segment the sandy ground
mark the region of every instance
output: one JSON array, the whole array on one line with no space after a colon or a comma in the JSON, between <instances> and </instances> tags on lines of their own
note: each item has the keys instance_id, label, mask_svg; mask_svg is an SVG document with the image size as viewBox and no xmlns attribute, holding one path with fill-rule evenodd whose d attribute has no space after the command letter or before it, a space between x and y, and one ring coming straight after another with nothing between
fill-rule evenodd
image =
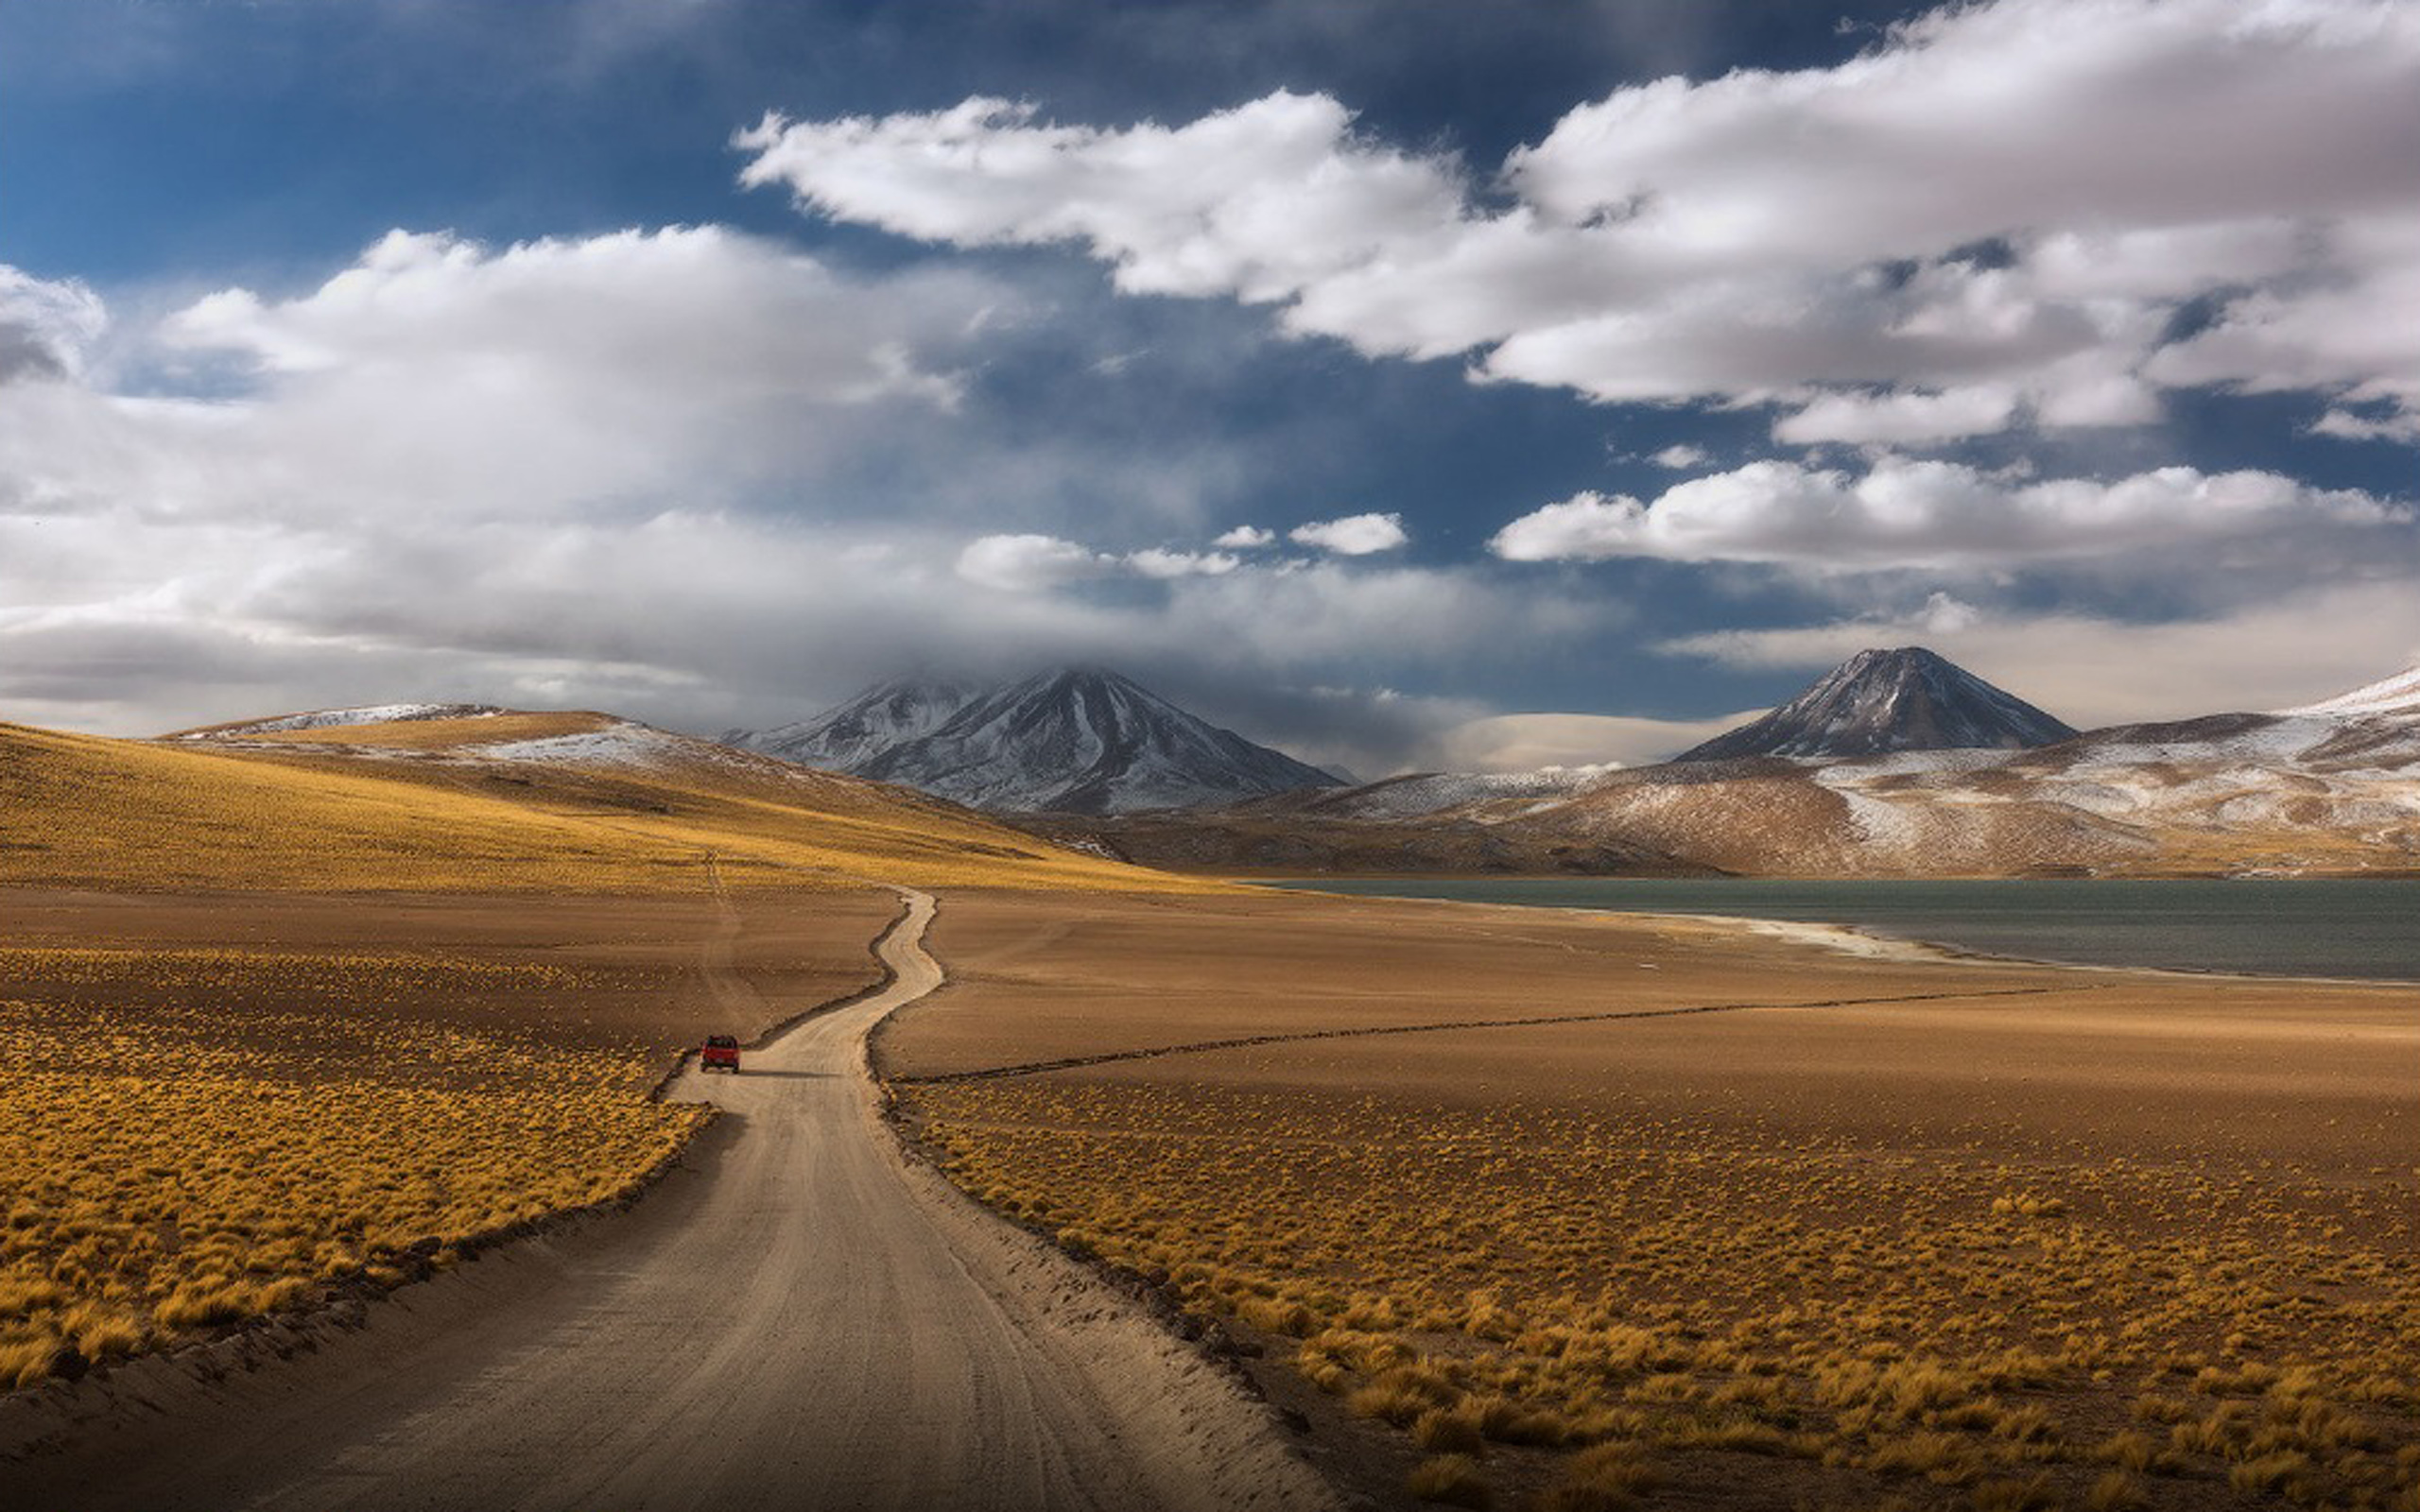
<instances>
[{"instance_id":1,"label":"sandy ground","mask_svg":"<svg viewBox=\"0 0 2420 1512\"><path fill-rule=\"evenodd\" d=\"M498 965L545 964L570 972L561 990L482 997L361 996L344 1002L343 1012L530 1027L562 1041L647 1040L673 1054L713 1031L752 1036L787 1014L778 1005L829 1001L873 985L880 978L864 946L898 910L894 897L879 889L656 898L430 895L331 896L260 894L112 893L10 888L0 891L7 946L156 952L224 949L333 955L372 951ZM225 1004L231 1027L249 1010L321 1007L310 998L283 999L272 987L250 986ZM12 996L75 995L72 981L52 987L36 974L22 974L7 985ZM140 1007L121 991L112 1006Z\"/></svg>"},{"instance_id":2,"label":"sandy ground","mask_svg":"<svg viewBox=\"0 0 2420 1512\"><path fill-rule=\"evenodd\" d=\"M49 1450L6 1469L9 1504L87 1508L665 1508L690 1507L972 1508L1324 1507L1327 1493L1280 1445L1265 1409L1062 1256L976 1211L936 1176L908 1164L878 1120L862 1049L870 1026L939 983L940 970L919 946L931 901L915 894L908 919L883 942L894 984L862 1003L811 1019L749 1058L739 1077L685 1073L670 1094L713 1100L729 1112L702 1150L632 1213L574 1237L520 1247L375 1309L359 1334L269 1336L277 1349L324 1342L320 1358L213 1381L194 1362L125 1370L55 1415ZM745 920L735 915L726 957L744 954Z\"/></svg>"},{"instance_id":3,"label":"sandy ground","mask_svg":"<svg viewBox=\"0 0 2420 1512\"><path fill-rule=\"evenodd\" d=\"M2420 988L2079 971L1828 949L1816 934L1765 935L1708 921L1407 902L1294 898L1060 900L986 892L955 896L934 936L953 981L940 995L900 1015L880 1041L884 1074L915 1081L1100 1057L1128 1057L1057 1075L1117 1082L1331 1090L1448 1106L1621 1100L1694 1115L1851 1130L1901 1145L1979 1131L2081 1151L2194 1159L2223 1151L2346 1182L2420 1175L2411 1152L2420 1115L2411 1071L2420 1054ZM1236 1039L1267 1042L1186 1051Z\"/></svg>"}]
</instances>

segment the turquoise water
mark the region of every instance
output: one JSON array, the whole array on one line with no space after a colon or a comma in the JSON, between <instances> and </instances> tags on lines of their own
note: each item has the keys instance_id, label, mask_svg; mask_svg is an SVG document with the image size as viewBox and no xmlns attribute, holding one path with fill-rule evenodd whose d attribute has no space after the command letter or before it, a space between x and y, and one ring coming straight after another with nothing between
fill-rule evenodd
<instances>
[{"instance_id":1,"label":"turquoise water","mask_svg":"<svg viewBox=\"0 0 2420 1512\"><path fill-rule=\"evenodd\" d=\"M1538 879L1322 880L1274 885L1360 895L1419 897L1550 907L1722 915L1857 925L1880 934L2027 959L2210 971L2420 981L2420 881L2288 880L1763 881L1758 880Z\"/></svg>"}]
</instances>

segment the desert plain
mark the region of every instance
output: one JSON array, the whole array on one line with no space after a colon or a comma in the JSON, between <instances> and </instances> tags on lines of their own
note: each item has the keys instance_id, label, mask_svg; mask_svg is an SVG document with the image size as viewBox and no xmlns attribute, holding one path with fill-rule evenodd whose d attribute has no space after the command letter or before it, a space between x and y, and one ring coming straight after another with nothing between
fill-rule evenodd
<instances>
[{"instance_id":1,"label":"desert plain","mask_svg":"<svg viewBox=\"0 0 2420 1512\"><path fill-rule=\"evenodd\" d=\"M0 1140L0 1489L42 1487L47 1504L140 1505L195 1443L265 1445L213 1484L258 1500L293 1453L341 1505L413 1505L392 1465L496 1464L570 1506L549 1422L614 1445L590 1479L669 1505L715 1481L847 1459L860 1489L929 1496L942 1442L994 1504L1118 1504L1131 1469L1167 1505L1339 1505L1270 1457L1290 1455L1362 1505L1840 1508L2420 1507L2419 989L2071 969L1965 958L1818 928L1319 896L1142 870L1052 846L903 790L810 773L589 714L488 725L192 749L0 728L7 1122ZM740 1036L763 1074L706 1084L683 1053L711 1032ZM886 1429L945 1379L983 1428ZM763 1422L780 1456L645 1428L679 1420ZM765 1416L788 1390L838 1393L832 1412ZM890 941L906 900L931 896L917 941ZM991 1216L918 1182L920 1154ZM480 1417L481 1400L560 1405ZM473 1428L492 1458L448 1452Z\"/></svg>"},{"instance_id":2,"label":"desert plain","mask_svg":"<svg viewBox=\"0 0 2420 1512\"><path fill-rule=\"evenodd\" d=\"M876 1056L908 1124L970 1191L1077 1249L1145 1274L1236 1334L1266 1389L1322 1427L1305 1441L1348 1479L1458 1504L1904 1507L2420 1506L2420 1162L2414 1161L2420 994L2403 988L2037 968L1696 920L1290 896L1059 901L971 891L947 898L933 938L952 982L879 1034Z\"/></svg>"}]
</instances>

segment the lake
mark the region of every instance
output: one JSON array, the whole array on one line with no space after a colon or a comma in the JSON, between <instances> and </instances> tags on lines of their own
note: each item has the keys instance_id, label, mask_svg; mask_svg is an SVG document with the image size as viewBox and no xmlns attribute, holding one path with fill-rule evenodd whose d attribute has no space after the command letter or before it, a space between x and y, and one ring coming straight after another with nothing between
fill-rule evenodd
<instances>
[{"instance_id":1,"label":"lake","mask_svg":"<svg viewBox=\"0 0 2420 1512\"><path fill-rule=\"evenodd\" d=\"M2420 981L2420 880L2102 880L1864 881L1595 879L1324 879L1282 882L1275 885L1370 896L1415 897L1550 907L1731 916L1856 925L1879 934L2031 960L2241 973Z\"/></svg>"}]
</instances>

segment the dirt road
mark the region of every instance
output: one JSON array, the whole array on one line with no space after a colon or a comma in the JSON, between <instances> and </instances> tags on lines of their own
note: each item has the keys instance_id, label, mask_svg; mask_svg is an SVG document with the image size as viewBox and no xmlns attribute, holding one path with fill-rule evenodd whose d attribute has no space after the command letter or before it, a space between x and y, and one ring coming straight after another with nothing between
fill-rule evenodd
<instances>
[{"instance_id":1,"label":"dirt road","mask_svg":"<svg viewBox=\"0 0 2420 1512\"><path fill-rule=\"evenodd\" d=\"M709 1099L730 1110L698 1156L607 1233L524 1246L381 1305L368 1330L331 1337L311 1357L210 1383L128 1371L106 1416L70 1430L66 1450L0 1469L0 1503L61 1507L317 1509L971 1508L1326 1507L1330 1493L1278 1443L1262 1410L1063 1256L977 1211L933 1174L905 1163L875 1116L863 1040L884 1014L938 988L942 971L921 945L934 901L909 892L908 913L880 947L896 981L867 1001L809 1020L756 1053L739 1077L685 1071L670 1095Z\"/></svg>"}]
</instances>

